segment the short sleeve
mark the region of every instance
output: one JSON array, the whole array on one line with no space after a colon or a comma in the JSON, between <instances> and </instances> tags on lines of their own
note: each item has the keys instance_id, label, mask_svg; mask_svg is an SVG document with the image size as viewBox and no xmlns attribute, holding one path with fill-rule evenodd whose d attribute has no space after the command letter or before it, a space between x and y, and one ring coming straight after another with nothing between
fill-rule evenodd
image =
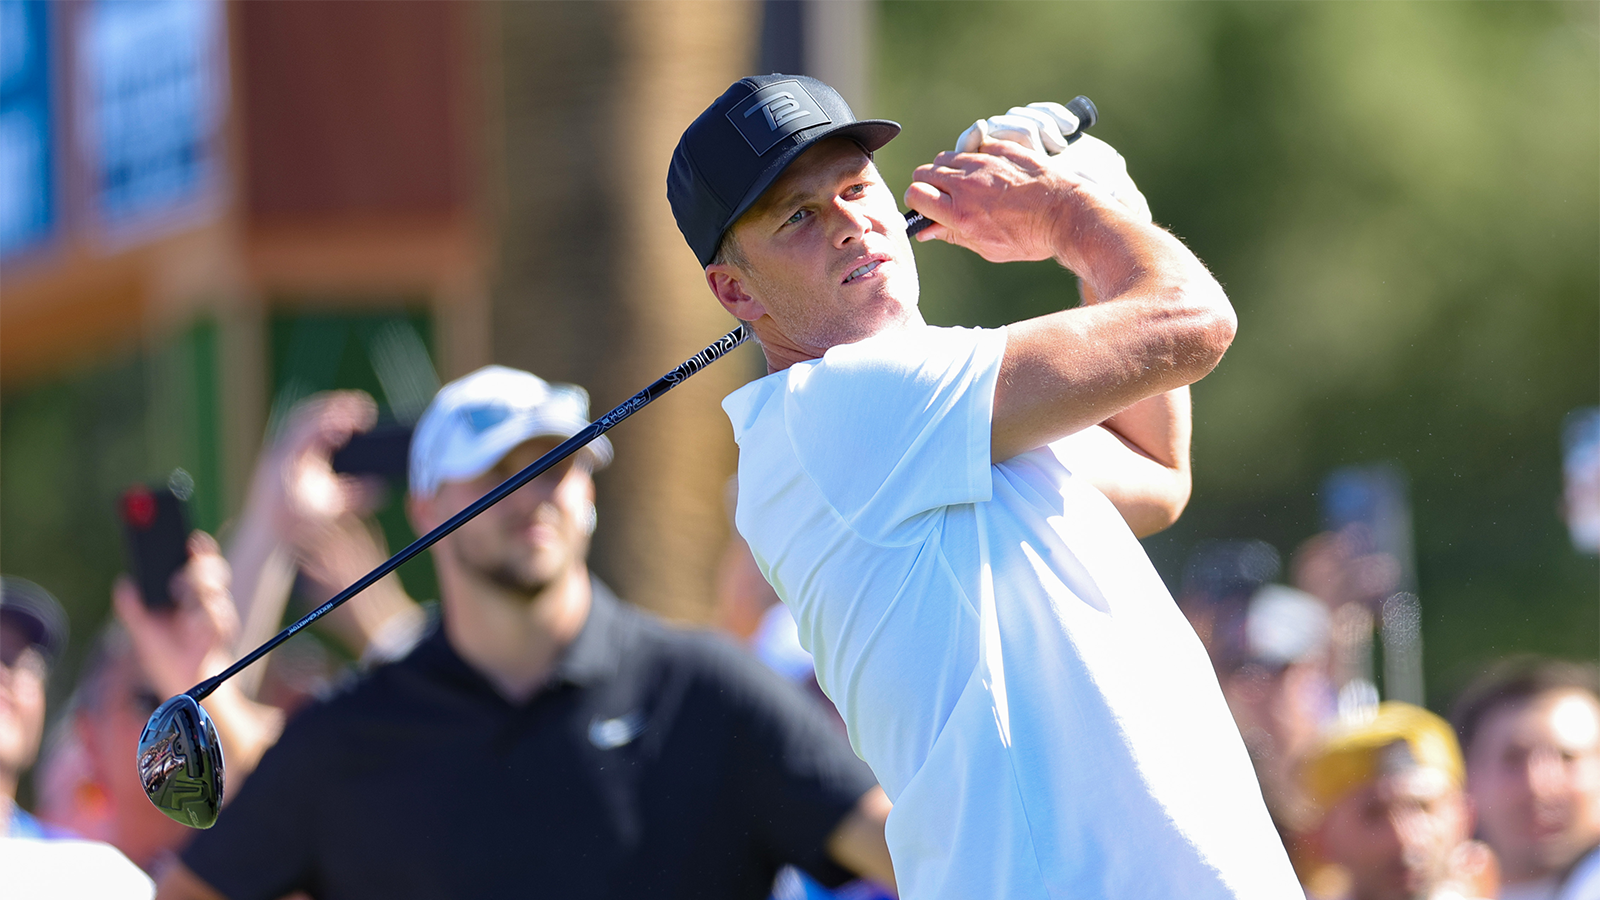
<instances>
[{"instance_id":1,"label":"short sleeve","mask_svg":"<svg viewBox=\"0 0 1600 900\"><path fill-rule=\"evenodd\" d=\"M784 401L785 425L798 462L839 516L858 534L869 540L888 543L907 536L900 532L922 514L947 506L988 500L990 493L991 422L994 392L1005 347L1004 330L925 327L888 332L856 343L834 347L817 363L792 368Z\"/></svg>"},{"instance_id":2,"label":"short sleeve","mask_svg":"<svg viewBox=\"0 0 1600 900\"><path fill-rule=\"evenodd\" d=\"M184 865L229 900L272 900L309 887L314 867L313 844L317 812L312 801L317 789L312 782L329 769L311 764L310 747L329 744L314 733L317 709L311 708L291 722L276 745L269 749L232 801L226 804L212 829L199 832L180 856Z\"/></svg>"},{"instance_id":3,"label":"short sleeve","mask_svg":"<svg viewBox=\"0 0 1600 900\"><path fill-rule=\"evenodd\" d=\"M823 884L837 884L856 876L837 865L826 852L827 840L859 803L861 796L878 784L869 769L852 751L840 725L823 709L823 701L742 654L728 674L740 682L736 694L745 700L741 731L750 741L740 755L742 796L750 805L744 815L754 823L760 842L775 862L799 867Z\"/></svg>"}]
</instances>

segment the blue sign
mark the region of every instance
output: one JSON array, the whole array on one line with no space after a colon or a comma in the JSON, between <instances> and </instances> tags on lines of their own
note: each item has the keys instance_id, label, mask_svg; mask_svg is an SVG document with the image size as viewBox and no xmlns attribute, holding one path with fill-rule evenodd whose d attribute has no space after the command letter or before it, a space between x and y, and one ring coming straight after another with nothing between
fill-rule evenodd
<instances>
[{"instance_id":1,"label":"blue sign","mask_svg":"<svg viewBox=\"0 0 1600 900\"><path fill-rule=\"evenodd\" d=\"M115 222L146 214L167 211L198 199L216 181L216 141L226 98L222 35L223 8L211 0L99 0L86 9L77 39L81 87L85 100L83 124L87 154L95 174L95 198L105 220Z\"/></svg>"},{"instance_id":2,"label":"blue sign","mask_svg":"<svg viewBox=\"0 0 1600 900\"><path fill-rule=\"evenodd\" d=\"M50 232L55 217L53 163L50 105L48 11L44 0L0 0L0 256L36 243Z\"/></svg>"}]
</instances>

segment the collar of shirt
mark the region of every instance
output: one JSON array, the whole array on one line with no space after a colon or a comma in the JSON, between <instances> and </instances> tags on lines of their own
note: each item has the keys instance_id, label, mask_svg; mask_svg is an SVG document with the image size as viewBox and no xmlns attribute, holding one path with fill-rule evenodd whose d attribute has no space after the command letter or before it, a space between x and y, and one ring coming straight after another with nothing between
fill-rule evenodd
<instances>
[{"instance_id":1,"label":"collar of shirt","mask_svg":"<svg viewBox=\"0 0 1600 900\"><path fill-rule=\"evenodd\" d=\"M591 605L580 632L558 661L552 677L524 703L514 704L505 700L486 678L463 659L450 644L442 622L435 622L431 632L412 652L411 662L441 681L458 685L476 693L486 692L500 697L508 705L526 706L533 703L558 686L591 687L617 675L631 633L630 617L620 600L597 578L591 577Z\"/></svg>"}]
</instances>

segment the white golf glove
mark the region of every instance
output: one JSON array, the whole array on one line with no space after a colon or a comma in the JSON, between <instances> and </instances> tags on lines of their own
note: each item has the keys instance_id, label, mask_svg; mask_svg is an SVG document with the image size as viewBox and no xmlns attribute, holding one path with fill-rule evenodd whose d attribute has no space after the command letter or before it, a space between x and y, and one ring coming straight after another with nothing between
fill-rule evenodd
<instances>
[{"instance_id":1,"label":"white golf glove","mask_svg":"<svg viewBox=\"0 0 1600 900\"><path fill-rule=\"evenodd\" d=\"M1108 144L1086 133L1081 134L1070 143L1065 139L1080 127L1078 117L1059 103L1039 102L1023 107L1013 107L1004 114L977 121L960 135L955 146L956 152L976 152L985 138L1013 141L1050 156L1054 165L1105 188L1137 216L1148 223L1152 218L1147 202L1127 172L1125 160Z\"/></svg>"}]
</instances>

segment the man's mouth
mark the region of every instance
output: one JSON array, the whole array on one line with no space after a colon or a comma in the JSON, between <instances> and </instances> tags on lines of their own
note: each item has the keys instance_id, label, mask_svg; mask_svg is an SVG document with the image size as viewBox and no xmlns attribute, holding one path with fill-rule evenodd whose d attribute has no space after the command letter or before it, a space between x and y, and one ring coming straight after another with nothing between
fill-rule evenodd
<instances>
[{"instance_id":1,"label":"man's mouth","mask_svg":"<svg viewBox=\"0 0 1600 900\"><path fill-rule=\"evenodd\" d=\"M847 284L859 279L867 276L876 271L884 260L872 260L856 268L847 274L842 283Z\"/></svg>"}]
</instances>

